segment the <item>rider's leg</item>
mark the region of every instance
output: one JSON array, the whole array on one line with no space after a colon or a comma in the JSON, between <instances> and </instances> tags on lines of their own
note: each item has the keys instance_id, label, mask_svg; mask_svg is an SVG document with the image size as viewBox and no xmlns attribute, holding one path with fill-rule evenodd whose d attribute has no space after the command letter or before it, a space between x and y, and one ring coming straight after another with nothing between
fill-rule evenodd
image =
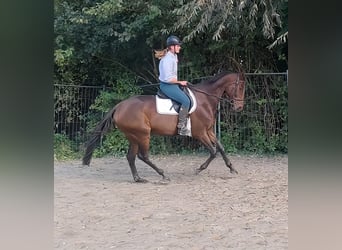
<instances>
[{"instance_id":1,"label":"rider's leg","mask_svg":"<svg viewBox=\"0 0 342 250\"><path fill-rule=\"evenodd\" d=\"M178 133L181 135L188 135L191 133L190 132L187 128L187 119L189 115L188 112L189 112L190 104L190 100L186 94L180 89L178 85L172 84L161 84L160 86L163 92L172 99L182 104L179 113L179 118L177 126L178 128Z\"/></svg>"},{"instance_id":2,"label":"rider's leg","mask_svg":"<svg viewBox=\"0 0 342 250\"><path fill-rule=\"evenodd\" d=\"M181 135L189 135L190 133L190 132L187 127L188 113L188 108L187 108L182 105L179 112L179 117L177 126L178 128L178 134Z\"/></svg>"}]
</instances>

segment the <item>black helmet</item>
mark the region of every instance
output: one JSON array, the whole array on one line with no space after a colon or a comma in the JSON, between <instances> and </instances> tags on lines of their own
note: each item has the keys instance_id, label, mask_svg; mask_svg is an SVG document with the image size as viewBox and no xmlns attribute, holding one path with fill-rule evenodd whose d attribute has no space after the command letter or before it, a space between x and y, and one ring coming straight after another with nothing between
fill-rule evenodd
<instances>
[{"instance_id":1,"label":"black helmet","mask_svg":"<svg viewBox=\"0 0 342 250\"><path fill-rule=\"evenodd\" d=\"M167 46L168 47L172 45L181 45L182 43L178 37L172 35L168 37L166 42Z\"/></svg>"}]
</instances>

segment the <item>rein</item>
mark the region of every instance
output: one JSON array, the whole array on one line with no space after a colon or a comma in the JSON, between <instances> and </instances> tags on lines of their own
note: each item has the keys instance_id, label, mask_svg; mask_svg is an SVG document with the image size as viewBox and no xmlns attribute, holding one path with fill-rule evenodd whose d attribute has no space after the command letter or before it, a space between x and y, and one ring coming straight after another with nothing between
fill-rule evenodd
<instances>
[{"instance_id":1,"label":"rein","mask_svg":"<svg viewBox=\"0 0 342 250\"><path fill-rule=\"evenodd\" d=\"M220 100L226 101L231 103L235 100L240 101L242 101L242 99L233 98L233 99L226 98L222 98L222 97L211 94L206 93L206 92L201 90L195 87L197 86L193 84L189 82L188 81L188 86L191 90L205 94L205 95L214 97ZM239 79L239 74L238 77L235 83L235 88L234 92L236 93L237 89L237 85L238 86L240 82L244 82L244 81Z\"/></svg>"}]
</instances>

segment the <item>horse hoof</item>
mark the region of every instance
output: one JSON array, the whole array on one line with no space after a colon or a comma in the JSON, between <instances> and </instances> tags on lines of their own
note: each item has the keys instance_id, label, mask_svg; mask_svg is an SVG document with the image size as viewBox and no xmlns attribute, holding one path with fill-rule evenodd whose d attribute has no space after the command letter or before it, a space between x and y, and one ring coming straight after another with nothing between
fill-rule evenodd
<instances>
[{"instance_id":1,"label":"horse hoof","mask_svg":"<svg viewBox=\"0 0 342 250\"><path fill-rule=\"evenodd\" d=\"M149 181L145 179L138 177L140 178L137 178L136 177L135 182L140 183L146 183Z\"/></svg>"},{"instance_id":2,"label":"horse hoof","mask_svg":"<svg viewBox=\"0 0 342 250\"><path fill-rule=\"evenodd\" d=\"M195 175L197 175L202 171L199 167L198 169L195 169Z\"/></svg>"},{"instance_id":3,"label":"horse hoof","mask_svg":"<svg viewBox=\"0 0 342 250\"><path fill-rule=\"evenodd\" d=\"M238 174L238 171L234 169L232 169L231 168L230 173L234 174Z\"/></svg>"},{"instance_id":4,"label":"horse hoof","mask_svg":"<svg viewBox=\"0 0 342 250\"><path fill-rule=\"evenodd\" d=\"M166 177L165 177L158 182L156 184L162 185L166 185L170 183L170 179Z\"/></svg>"}]
</instances>

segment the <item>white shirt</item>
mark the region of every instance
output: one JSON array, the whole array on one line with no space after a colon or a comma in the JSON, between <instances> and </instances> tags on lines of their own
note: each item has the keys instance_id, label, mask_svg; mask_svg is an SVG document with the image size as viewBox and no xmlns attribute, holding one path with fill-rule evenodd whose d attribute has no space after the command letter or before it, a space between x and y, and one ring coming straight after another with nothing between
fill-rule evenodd
<instances>
[{"instance_id":1,"label":"white shirt","mask_svg":"<svg viewBox=\"0 0 342 250\"><path fill-rule=\"evenodd\" d=\"M178 63L178 59L177 54L173 54L172 52L168 51L166 55L162 58L159 64L159 80L163 82L169 82L169 80L173 78L177 79Z\"/></svg>"}]
</instances>

